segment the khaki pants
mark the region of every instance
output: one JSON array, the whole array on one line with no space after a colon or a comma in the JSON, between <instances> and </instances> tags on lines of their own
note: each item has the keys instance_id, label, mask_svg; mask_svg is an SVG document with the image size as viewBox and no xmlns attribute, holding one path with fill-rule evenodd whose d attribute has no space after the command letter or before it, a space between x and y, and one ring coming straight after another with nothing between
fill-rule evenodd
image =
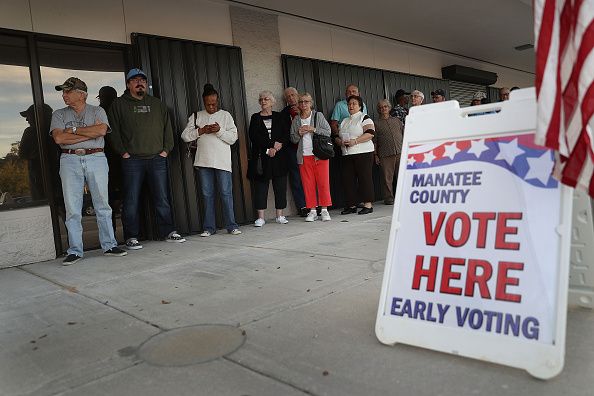
<instances>
[{"instance_id":1,"label":"khaki pants","mask_svg":"<svg viewBox=\"0 0 594 396\"><path fill-rule=\"evenodd\" d=\"M383 176L383 195L385 201L394 201L393 182L395 174L397 178L400 159L400 155L394 155L380 158L380 164Z\"/></svg>"}]
</instances>

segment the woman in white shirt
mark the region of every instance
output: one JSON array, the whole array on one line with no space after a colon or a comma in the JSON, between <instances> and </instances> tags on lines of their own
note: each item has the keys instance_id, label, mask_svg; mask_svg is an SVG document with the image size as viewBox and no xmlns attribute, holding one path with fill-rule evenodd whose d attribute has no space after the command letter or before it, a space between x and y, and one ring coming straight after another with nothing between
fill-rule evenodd
<instances>
[{"instance_id":1,"label":"woman in white shirt","mask_svg":"<svg viewBox=\"0 0 594 396\"><path fill-rule=\"evenodd\" d=\"M297 160L306 201L306 207L310 209L305 221L312 222L318 218L316 210L317 205L322 207L321 214L322 222L331 220L327 207L332 205L330 193L329 172L329 159L321 160L313 155L313 138L314 134L330 136L331 130L329 125L322 113L312 110L312 97L308 92L299 96L298 105L299 115L294 118L291 127L290 135L292 143L298 143Z\"/></svg>"},{"instance_id":2,"label":"woman in white shirt","mask_svg":"<svg viewBox=\"0 0 594 396\"><path fill-rule=\"evenodd\" d=\"M202 96L205 110L192 114L188 119L188 123L181 135L182 139L186 142L197 140L197 148L194 165L197 170L204 202L205 211L204 216L202 237L208 237L216 232L215 215L215 180L218 187L219 194L222 200L222 206L227 232L233 235L241 234L234 217L232 185L232 167L230 146L237 140L237 129L230 113L218 108L218 93L211 84L205 84Z\"/></svg>"},{"instance_id":3,"label":"woman in white shirt","mask_svg":"<svg viewBox=\"0 0 594 396\"><path fill-rule=\"evenodd\" d=\"M343 158L342 180L345 193L345 208L340 214L348 214L357 212L357 203L363 202L364 206L357 214L361 215L368 214L373 212L372 202L374 198L374 190L372 172L374 157L374 146L372 140L375 133L374 123L369 117L361 112L363 101L361 97L353 95L347 99L348 109L350 116L341 122L339 130L339 137L335 140L341 147Z\"/></svg>"}]
</instances>

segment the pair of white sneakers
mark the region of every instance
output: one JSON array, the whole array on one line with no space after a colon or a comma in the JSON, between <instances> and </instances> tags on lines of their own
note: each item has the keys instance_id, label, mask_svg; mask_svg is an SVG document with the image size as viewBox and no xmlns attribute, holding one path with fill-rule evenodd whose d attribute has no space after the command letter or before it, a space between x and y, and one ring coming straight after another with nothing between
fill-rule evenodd
<instances>
[{"instance_id":1,"label":"pair of white sneakers","mask_svg":"<svg viewBox=\"0 0 594 396\"><path fill-rule=\"evenodd\" d=\"M306 222L313 222L317 220L318 218L317 211L313 208L308 214L306 218L305 219ZM321 213L321 217L320 215L322 221L328 221L332 220L327 209L322 209Z\"/></svg>"},{"instance_id":2,"label":"pair of white sneakers","mask_svg":"<svg viewBox=\"0 0 594 396\"><path fill-rule=\"evenodd\" d=\"M289 222L288 221L285 216L280 216L275 219L275 220L276 223L281 224L286 224ZM254 222L254 226L257 227L261 227L266 223L264 219L259 218Z\"/></svg>"}]
</instances>

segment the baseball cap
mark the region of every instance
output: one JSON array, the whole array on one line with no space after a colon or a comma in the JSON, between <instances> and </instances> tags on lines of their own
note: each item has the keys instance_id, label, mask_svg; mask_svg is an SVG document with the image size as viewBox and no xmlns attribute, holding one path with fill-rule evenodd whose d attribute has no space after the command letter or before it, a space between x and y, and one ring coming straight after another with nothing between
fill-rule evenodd
<instances>
[{"instance_id":1,"label":"baseball cap","mask_svg":"<svg viewBox=\"0 0 594 396\"><path fill-rule=\"evenodd\" d=\"M472 98L472 100L479 100L486 99L487 97L485 93L481 91L476 91L478 92L475 92Z\"/></svg>"},{"instance_id":2,"label":"baseball cap","mask_svg":"<svg viewBox=\"0 0 594 396\"><path fill-rule=\"evenodd\" d=\"M414 90L411 92L411 96L419 96L424 99L424 95L423 92L422 92L418 90Z\"/></svg>"},{"instance_id":3,"label":"baseball cap","mask_svg":"<svg viewBox=\"0 0 594 396\"><path fill-rule=\"evenodd\" d=\"M34 105L30 105L28 109L25 110L20 112L20 114L22 117L26 117L30 114L34 114Z\"/></svg>"},{"instance_id":4,"label":"baseball cap","mask_svg":"<svg viewBox=\"0 0 594 396\"><path fill-rule=\"evenodd\" d=\"M431 92L431 96L434 96L439 95L445 97L445 91L442 89L436 89L436 90Z\"/></svg>"},{"instance_id":5,"label":"baseball cap","mask_svg":"<svg viewBox=\"0 0 594 396\"><path fill-rule=\"evenodd\" d=\"M137 68L133 68L127 73L126 78L126 82L127 82L131 79L138 76L141 76L145 79L147 79L147 76L141 69Z\"/></svg>"},{"instance_id":6,"label":"baseball cap","mask_svg":"<svg viewBox=\"0 0 594 396\"><path fill-rule=\"evenodd\" d=\"M398 89L395 94L395 98L397 99L402 96L404 95L408 95L411 93L406 91L402 89Z\"/></svg>"},{"instance_id":7,"label":"baseball cap","mask_svg":"<svg viewBox=\"0 0 594 396\"><path fill-rule=\"evenodd\" d=\"M105 86L101 87L98 94L96 98L100 98L102 96L113 97L113 98L117 97L117 92L113 87L109 86Z\"/></svg>"},{"instance_id":8,"label":"baseball cap","mask_svg":"<svg viewBox=\"0 0 594 396\"><path fill-rule=\"evenodd\" d=\"M73 89L80 90L86 92L87 92L87 85L81 80L75 77L69 77L63 84L55 86L56 91L69 90L75 90Z\"/></svg>"}]
</instances>

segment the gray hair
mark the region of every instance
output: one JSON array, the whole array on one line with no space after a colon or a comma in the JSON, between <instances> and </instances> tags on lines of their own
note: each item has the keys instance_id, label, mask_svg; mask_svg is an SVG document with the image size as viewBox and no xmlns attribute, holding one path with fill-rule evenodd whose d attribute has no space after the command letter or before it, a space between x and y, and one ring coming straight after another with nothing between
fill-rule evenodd
<instances>
[{"instance_id":1,"label":"gray hair","mask_svg":"<svg viewBox=\"0 0 594 396\"><path fill-rule=\"evenodd\" d=\"M88 97L88 92L85 91L80 89L76 89L74 90L83 94L85 101Z\"/></svg>"},{"instance_id":2,"label":"gray hair","mask_svg":"<svg viewBox=\"0 0 594 396\"><path fill-rule=\"evenodd\" d=\"M298 95L299 95L299 93L297 89L291 86L289 87L287 87L284 91L285 96L287 93L288 92L292 92Z\"/></svg>"},{"instance_id":3,"label":"gray hair","mask_svg":"<svg viewBox=\"0 0 594 396\"><path fill-rule=\"evenodd\" d=\"M264 98L270 98L272 103L274 104L276 101L274 96L272 92L268 90L264 90L259 93L259 99Z\"/></svg>"},{"instance_id":4,"label":"gray hair","mask_svg":"<svg viewBox=\"0 0 594 396\"><path fill-rule=\"evenodd\" d=\"M310 93L306 92L305 92L299 95L299 97L300 99L306 97L310 100L310 109L313 109L314 104L313 103L313 99Z\"/></svg>"},{"instance_id":5,"label":"gray hair","mask_svg":"<svg viewBox=\"0 0 594 396\"><path fill-rule=\"evenodd\" d=\"M386 104L388 105L391 110L392 106L391 102L387 99L383 99L379 101L378 100L377 107L378 112L380 112L380 106Z\"/></svg>"},{"instance_id":6,"label":"gray hair","mask_svg":"<svg viewBox=\"0 0 594 396\"><path fill-rule=\"evenodd\" d=\"M411 96L418 96L422 98L423 99L425 98L423 92L422 92L418 90L414 90L411 92Z\"/></svg>"}]
</instances>

